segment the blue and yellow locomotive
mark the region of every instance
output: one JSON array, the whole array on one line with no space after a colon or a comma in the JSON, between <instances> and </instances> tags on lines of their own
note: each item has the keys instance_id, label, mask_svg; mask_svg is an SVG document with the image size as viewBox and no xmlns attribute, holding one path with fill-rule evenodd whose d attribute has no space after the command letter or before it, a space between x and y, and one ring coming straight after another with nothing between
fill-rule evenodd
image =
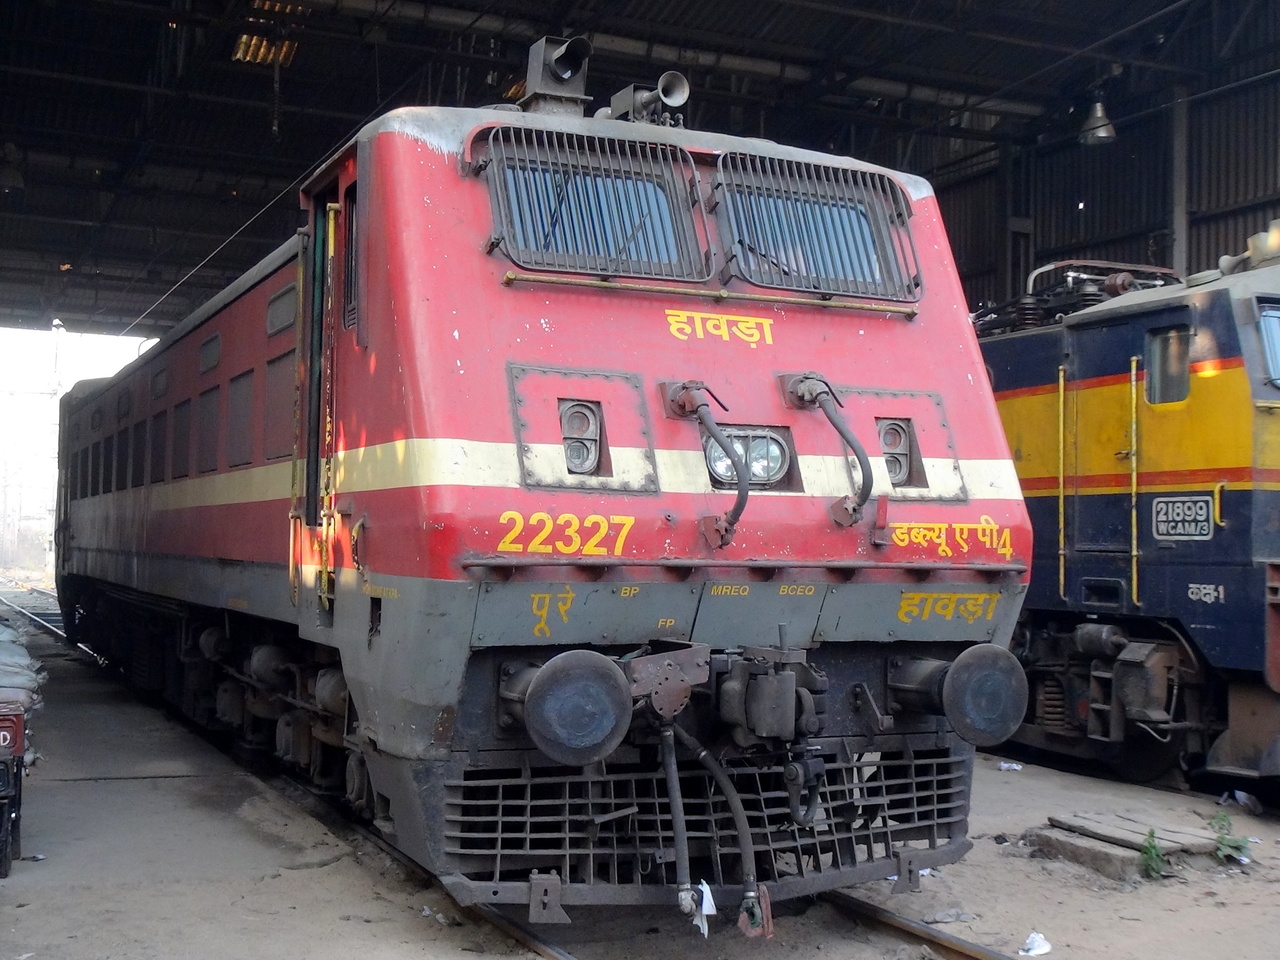
<instances>
[{"instance_id":1,"label":"blue and yellow locomotive","mask_svg":"<svg viewBox=\"0 0 1280 960\"><path fill-rule=\"evenodd\" d=\"M1013 647L1028 675L1030 694L1025 721L1013 739L1053 751L1104 760L1135 780L1157 775L1178 760L1239 778L1280 776L1280 220L1250 240L1247 252L1182 282L1165 270L1085 261L1054 264L1036 273L1053 281L1011 303L974 318L1034 527L1033 579Z\"/></svg>"}]
</instances>

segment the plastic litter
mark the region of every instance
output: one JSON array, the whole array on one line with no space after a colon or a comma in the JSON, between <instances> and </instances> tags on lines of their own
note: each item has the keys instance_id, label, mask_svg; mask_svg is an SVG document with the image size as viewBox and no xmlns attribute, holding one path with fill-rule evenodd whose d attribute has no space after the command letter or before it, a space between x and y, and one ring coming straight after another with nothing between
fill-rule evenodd
<instances>
[{"instance_id":1,"label":"plastic litter","mask_svg":"<svg viewBox=\"0 0 1280 960\"><path fill-rule=\"evenodd\" d=\"M1032 931L1027 938L1023 945L1018 951L1018 955L1023 956L1041 956L1049 953L1052 948L1048 940L1039 932Z\"/></svg>"},{"instance_id":2,"label":"plastic litter","mask_svg":"<svg viewBox=\"0 0 1280 960\"><path fill-rule=\"evenodd\" d=\"M1257 798L1241 789L1224 792L1218 801L1218 805L1225 806L1235 803L1245 812L1255 816L1263 814L1263 806Z\"/></svg>"},{"instance_id":3,"label":"plastic litter","mask_svg":"<svg viewBox=\"0 0 1280 960\"><path fill-rule=\"evenodd\" d=\"M1234 793L1234 799L1245 811L1253 815L1261 815L1263 811L1262 805L1258 799L1250 794L1237 789Z\"/></svg>"},{"instance_id":4,"label":"plastic litter","mask_svg":"<svg viewBox=\"0 0 1280 960\"><path fill-rule=\"evenodd\" d=\"M709 928L707 916L716 914L717 910L710 887L704 879L699 884L699 905L692 921L706 939L709 935Z\"/></svg>"},{"instance_id":5,"label":"plastic litter","mask_svg":"<svg viewBox=\"0 0 1280 960\"><path fill-rule=\"evenodd\" d=\"M921 918L925 924L943 924L957 922L968 922L978 919L976 915L968 912L959 906Z\"/></svg>"},{"instance_id":6,"label":"plastic litter","mask_svg":"<svg viewBox=\"0 0 1280 960\"><path fill-rule=\"evenodd\" d=\"M1011 842L1007 836L1001 833L993 835L992 840L998 845L1006 845Z\"/></svg>"},{"instance_id":7,"label":"plastic litter","mask_svg":"<svg viewBox=\"0 0 1280 960\"><path fill-rule=\"evenodd\" d=\"M429 906L424 905L422 908L422 917L429 917L433 916L433 912Z\"/></svg>"},{"instance_id":8,"label":"plastic litter","mask_svg":"<svg viewBox=\"0 0 1280 960\"><path fill-rule=\"evenodd\" d=\"M1008 761L1003 761L998 764L998 769L1003 772L1016 772L1022 770L1022 765L1019 763Z\"/></svg>"}]
</instances>

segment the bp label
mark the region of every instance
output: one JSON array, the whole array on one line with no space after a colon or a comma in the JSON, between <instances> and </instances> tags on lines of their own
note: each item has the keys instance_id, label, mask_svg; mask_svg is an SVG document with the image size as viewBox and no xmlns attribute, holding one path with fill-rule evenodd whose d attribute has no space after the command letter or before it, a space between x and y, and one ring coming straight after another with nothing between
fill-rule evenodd
<instances>
[{"instance_id":1,"label":"bp label","mask_svg":"<svg viewBox=\"0 0 1280 960\"><path fill-rule=\"evenodd\" d=\"M1213 537L1212 500L1211 496L1188 496L1184 497L1156 497L1152 504L1152 524L1154 538L1164 540L1209 540Z\"/></svg>"}]
</instances>

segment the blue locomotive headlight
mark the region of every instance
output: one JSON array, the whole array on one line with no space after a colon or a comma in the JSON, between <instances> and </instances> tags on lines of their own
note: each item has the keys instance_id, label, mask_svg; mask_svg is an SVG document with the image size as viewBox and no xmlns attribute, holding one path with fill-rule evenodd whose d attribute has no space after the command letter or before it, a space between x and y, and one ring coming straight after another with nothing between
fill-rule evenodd
<instances>
[{"instance_id":1,"label":"blue locomotive headlight","mask_svg":"<svg viewBox=\"0 0 1280 960\"><path fill-rule=\"evenodd\" d=\"M754 485L772 485L783 479L789 469L790 459L789 448L780 435L768 430L737 430L729 428L723 431L737 453L746 462L750 483ZM732 461L714 438L708 437L704 443L704 451L711 476L718 484L729 485L736 483L736 475Z\"/></svg>"}]
</instances>

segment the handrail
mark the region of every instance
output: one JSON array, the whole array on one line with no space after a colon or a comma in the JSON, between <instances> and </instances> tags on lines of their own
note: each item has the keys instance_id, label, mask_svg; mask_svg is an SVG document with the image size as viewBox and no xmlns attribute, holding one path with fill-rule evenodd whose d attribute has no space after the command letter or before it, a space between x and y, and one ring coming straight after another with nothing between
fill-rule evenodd
<instances>
[{"instance_id":1,"label":"handrail","mask_svg":"<svg viewBox=\"0 0 1280 960\"><path fill-rule=\"evenodd\" d=\"M1135 606L1140 606L1138 577L1139 573L1138 530L1138 468L1139 450L1137 430L1138 368L1139 360L1138 356L1130 356L1130 527L1130 557L1131 597Z\"/></svg>"},{"instance_id":2,"label":"handrail","mask_svg":"<svg viewBox=\"0 0 1280 960\"><path fill-rule=\"evenodd\" d=\"M676 294L717 301L738 300L771 304L786 304L896 314L912 319L918 315L917 307L897 304L859 301L832 300L815 297L794 297L751 293L742 291L731 291L725 288L709 289L702 287L638 283L625 283L568 276L547 276L507 271L501 281L504 286L510 286L517 282L534 283L602 289L633 293Z\"/></svg>"},{"instance_id":3,"label":"handrail","mask_svg":"<svg viewBox=\"0 0 1280 960\"><path fill-rule=\"evenodd\" d=\"M1058 586L1060 599L1066 600L1065 586L1066 582L1066 541L1065 518L1065 365L1060 365L1058 369Z\"/></svg>"},{"instance_id":4,"label":"handrail","mask_svg":"<svg viewBox=\"0 0 1280 960\"><path fill-rule=\"evenodd\" d=\"M317 582L317 595L320 609L332 611L331 592L334 588L336 517L334 509L334 470L333 457L336 423L334 392L335 358L334 283L334 263L336 247L336 221L340 206L336 203L328 203L325 208L326 220L326 283L324 297L323 322L324 326L321 343L323 388L322 409L323 437L320 452L320 561Z\"/></svg>"}]
</instances>

